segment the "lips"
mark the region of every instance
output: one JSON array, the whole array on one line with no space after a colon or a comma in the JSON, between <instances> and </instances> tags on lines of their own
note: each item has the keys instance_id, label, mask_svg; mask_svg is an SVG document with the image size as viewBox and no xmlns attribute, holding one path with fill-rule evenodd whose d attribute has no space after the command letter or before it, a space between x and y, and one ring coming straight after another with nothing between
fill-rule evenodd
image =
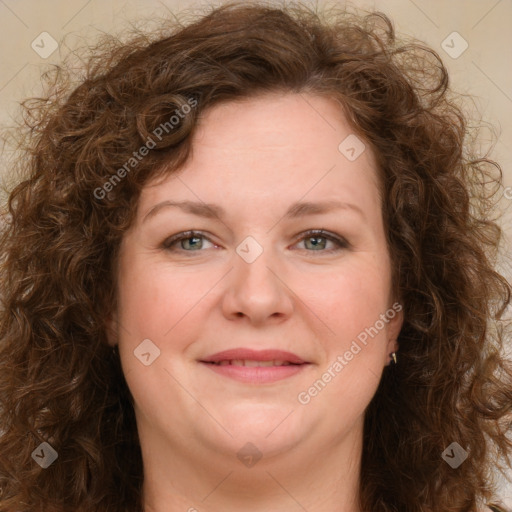
<instances>
[{"instance_id":1,"label":"lips","mask_svg":"<svg viewBox=\"0 0 512 512\"><path fill-rule=\"evenodd\" d=\"M201 362L222 365L249 366L281 366L306 364L307 362L295 354L285 351L269 349L265 350L257 351L249 349L237 348L216 353L201 360Z\"/></svg>"},{"instance_id":2,"label":"lips","mask_svg":"<svg viewBox=\"0 0 512 512\"><path fill-rule=\"evenodd\" d=\"M233 366L256 367L263 367L284 366L288 366L294 364L287 361L277 360L261 361L263 360L251 360L247 359L245 360L223 360L218 362L214 362L208 363L220 366L226 366L230 365Z\"/></svg>"},{"instance_id":3,"label":"lips","mask_svg":"<svg viewBox=\"0 0 512 512\"><path fill-rule=\"evenodd\" d=\"M310 367L310 363L293 353L272 349L257 351L249 349L238 348L219 352L199 361L204 366L218 375L232 379L242 383L255 385L270 384L298 375Z\"/></svg>"}]
</instances>

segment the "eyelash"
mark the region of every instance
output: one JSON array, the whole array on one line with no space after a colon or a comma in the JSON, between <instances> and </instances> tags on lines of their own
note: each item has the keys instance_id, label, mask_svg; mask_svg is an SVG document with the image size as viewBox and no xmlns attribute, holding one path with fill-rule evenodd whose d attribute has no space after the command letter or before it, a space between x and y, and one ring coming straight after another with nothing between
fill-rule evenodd
<instances>
[{"instance_id":1,"label":"eyelash","mask_svg":"<svg viewBox=\"0 0 512 512\"><path fill-rule=\"evenodd\" d=\"M319 251L304 249L308 252L319 252L331 254L350 247L350 244L344 239L320 229L308 230L302 234L302 238L298 239L295 243L299 242L308 238L324 238L335 243L338 247L334 249L326 250L319 250ZM162 243L162 247L169 252L176 252L176 249L172 249L172 246L183 240L186 240L192 238L203 238L213 243L203 232L191 230L176 234L167 239ZM202 252L201 248L197 251L180 249L182 252Z\"/></svg>"}]
</instances>

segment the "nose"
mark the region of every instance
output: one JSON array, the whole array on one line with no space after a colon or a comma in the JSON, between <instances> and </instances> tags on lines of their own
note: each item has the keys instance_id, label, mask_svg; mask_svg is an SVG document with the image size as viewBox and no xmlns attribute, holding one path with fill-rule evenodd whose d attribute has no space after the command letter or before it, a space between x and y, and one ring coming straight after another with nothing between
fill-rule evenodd
<instances>
[{"instance_id":1,"label":"nose","mask_svg":"<svg viewBox=\"0 0 512 512\"><path fill-rule=\"evenodd\" d=\"M269 249L263 251L254 261L250 262L236 254L234 258L234 267L228 275L225 284L225 290L222 305L224 315L231 320L241 318L253 325L260 326L268 322L279 323L289 318L293 311L294 297L293 291L286 282L286 276L271 250Z\"/></svg>"}]
</instances>

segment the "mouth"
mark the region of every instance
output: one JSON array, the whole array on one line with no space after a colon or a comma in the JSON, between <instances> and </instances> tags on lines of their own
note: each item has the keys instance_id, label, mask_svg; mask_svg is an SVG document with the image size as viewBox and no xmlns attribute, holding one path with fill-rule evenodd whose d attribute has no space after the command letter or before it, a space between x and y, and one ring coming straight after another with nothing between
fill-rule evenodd
<instances>
[{"instance_id":1,"label":"mouth","mask_svg":"<svg viewBox=\"0 0 512 512\"><path fill-rule=\"evenodd\" d=\"M293 353L277 350L270 350L256 351L249 349L240 348L225 351L214 354L200 361L199 362L218 374L241 382L259 384L270 383L290 377L301 372L311 364Z\"/></svg>"},{"instance_id":2,"label":"mouth","mask_svg":"<svg viewBox=\"0 0 512 512\"><path fill-rule=\"evenodd\" d=\"M222 360L217 362L209 361L200 361L207 364L211 364L219 366L233 366L256 367L263 367L286 366L303 364L307 363L293 363L288 361L276 360L263 361L253 360L248 359L246 360Z\"/></svg>"}]
</instances>

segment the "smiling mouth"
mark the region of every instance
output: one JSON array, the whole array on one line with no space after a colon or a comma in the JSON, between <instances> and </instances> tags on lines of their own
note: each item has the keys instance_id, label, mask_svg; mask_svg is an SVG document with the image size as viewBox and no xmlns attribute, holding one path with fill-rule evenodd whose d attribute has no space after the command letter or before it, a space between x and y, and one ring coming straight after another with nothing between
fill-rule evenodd
<instances>
[{"instance_id":1,"label":"smiling mouth","mask_svg":"<svg viewBox=\"0 0 512 512\"><path fill-rule=\"evenodd\" d=\"M200 361L204 366L220 376L244 383L254 385L271 384L286 379L303 372L311 364L306 362L296 363L280 360L269 360L265 361L251 360L238 360L234 360L204 361Z\"/></svg>"},{"instance_id":2,"label":"smiling mouth","mask_svg":"<svg viewBox=\"0 0 512 512\"><path fill-rule=\"evenodd\" d=\"M205 363L214 365L219 366L235 366L258 367L269 367L292 366L299 366L307 363L296 364L298 363L292 363L288 361L276 360L263 361L251 360L242 360L224 360L216 362L204 361Z\"/></svg>"}]
</instances>

